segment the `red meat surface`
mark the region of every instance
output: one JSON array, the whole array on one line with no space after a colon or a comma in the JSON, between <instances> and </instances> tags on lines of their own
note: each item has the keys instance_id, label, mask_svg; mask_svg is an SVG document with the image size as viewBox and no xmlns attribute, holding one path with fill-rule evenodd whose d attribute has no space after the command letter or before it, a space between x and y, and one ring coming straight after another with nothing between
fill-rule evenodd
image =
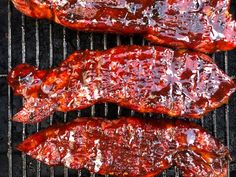
<instances>
[{"instance_id":1,"label":"red meat surface","mask_svg":"<svg viewBox=\"0 0 236 177\"><path fill-rule=\"evenodd\" d=\"M108 32L122 34L139 34L144 36L148 40L156 44L166 45L178 48L188 48L204 52L210 52L230 50L236 47L236 23L232 20L232 16L229 12L230 0L12 0L16 8L25 14L32 17L52 20L66 27L77 30L89 31Z\"/></svg>"},{"instance_id":2,"label":"red meat surface","mask_svg":"<svg viewBox=\"0 0 236 177\"><path fill-rule=\"evenodd\" d=\"M71 122L64 125L56 126L55 125L29 137L23 142L17 146L17 149L24 152L30 156L51 166L63 165L69 168L76 169L87 168L91 173L110 174L118 176L143 177L151 177L172 166L177 166L181 171L184 177L226 177L228 161L231 159L227 148L202 128L194 123L173 119L147 119L149 120L127 117L112 121L99 118L93 118L79 118Z\"/></svg>"},{"instance_id":3,"label":"red meat surface","mask_svg":"<svg viewBox=\"0 0 236 177\"><path fill-rule=\"evenodd\" d=\"M31 123L39 122L57 111L65 112L75 110L81 110L97 103L106 102L115 103L121 106L141 112L148 112L168 114L170 116L181 116L189 118L199 118L209 112L220 106L228 101L229 97L235 90L235 84L232 79L220 70L211 60L208 56L197 52L183 51L175 51L168 48L144 46L122 46L104 51L79 51L74 53L61 63L59 67L47 71L36 68L27 64L20 64L9 73L8 82L16 95L22 95L25 100L23 109L14 116L13 120L18 122Z\"/></svg>"}]
</instances>

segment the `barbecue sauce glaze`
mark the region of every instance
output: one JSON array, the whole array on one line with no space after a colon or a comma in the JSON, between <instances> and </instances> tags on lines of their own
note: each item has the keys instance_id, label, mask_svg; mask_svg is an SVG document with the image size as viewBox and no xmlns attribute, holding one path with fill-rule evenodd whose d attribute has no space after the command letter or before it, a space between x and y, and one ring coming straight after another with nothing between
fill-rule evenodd
<instances>
[{"instance_id":1,"label":"barbecue sauce glaze","mask_svg":"<svg viewBox=\"0 0 236 177\"><path fill-rule=\"evenodd\" d=\"M8 82L16 95L22 95L25 99L24 105L23 109L14 116L13 120L26 123L36 123L46 118L54 112L59 111L65 112L75 110L79 110L101 102L110 102L141 112L148 112L168 114L170 116L181 116L189 118L199 118L203 115L227 102L228 98L235 90L235 84L232 79L220 70L211 60L208 56L197 52L183 51L184 50L175 51L171 49L162 47L138 46L122 46L104 51L78 51L74 53L61 63L59 67L47 71L36 68L27 64L20 64L9 73Z\"/></svg>"},{"instance_id":2,"label":"barbecue sauce glaze","mask_svg":"<svg viewBox=\"0 0 236 177\"><path fill-rule=\"evenodd\" d=\"M230 5L230 0L12 0L16 8L25 14L32 17L49 19L69 28L77 30L90 31L107 32L123 34L141 34L148 40L156 44L171 46L175 48L187 48L209 53L217 51L228 50L235 48L236 44L236 24L228 10Z\"/></svg>"},{"instance_id":3,"label":"barbecue sauce glaze","mask_svg":"<svg viewBox=\"0 0 236 177\"><path fill-rule=\"evenodd\" d=\"M174 165L180 169L184 177L226 177L228 161L231 159L227 148L212 136L199 126L193 123L179 120L161 119L162 120L154 119L145 120L134 118L129 118L125 117L117 120L109 120L89 117L91 118L79 118L62 126L54 126L41 131L27 138L24 142L17 146L17 149L24 152L30 156L51 166L63 165L69 168L76 169L87 168L91 173L110 174L119 176L142 177L151 177Z\"/></svg>"}]
</instances>

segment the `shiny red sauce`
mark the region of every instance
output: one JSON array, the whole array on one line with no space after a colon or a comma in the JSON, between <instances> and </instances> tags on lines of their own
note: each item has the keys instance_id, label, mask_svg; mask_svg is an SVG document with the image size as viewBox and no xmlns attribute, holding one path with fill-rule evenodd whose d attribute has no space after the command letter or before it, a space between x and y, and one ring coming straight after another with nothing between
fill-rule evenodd
<instances>
[{"instance_id":1,"label":"shiny red sauce","mask_svg":"<svg viewBox=\"0 0 236 177\"><path fill-rule=\"evenodd\" d=\"M109 32L123 34L141 34L148 40L154 43L169 46L176 48L187 48L209 53L217 51L231 50L236 47L236 24L228 10L230 5L230 0L156 0L70 0L12 0L16 8L27 15L36 18L44 18L52 20L64 26L77 30L90 31Z\"/></svg>"},{"instance_id":2,"label":"shiny red sauce","mask_svg":"<svg viewBox=\"0 0 236 177\"><path fill-rule=\"evenodd\" d=\"M162 119L163 120L154 119L144 120L136 118L125 117L111 121L103 119L102 118L79 118L62 126L54 126L46 129L29 137L16 148L24 152L30 156L51 166L63 165L69 168L76 169L87 168L91 173L109 174L118 176L141 177L151 177L158 174L172 166L176 166L181 170L183 177L225 177L227 174L227 166L230 159L229 150L211 135L199 126L193 123L178 120Z\"/></svg>"},{"instance_id":3,"label":"shiny red sauce","mask_svg":"<svg viewBox=\"0 0 236 177\"><path fill-rule=\"evenodd\" d=\"M230 96L235 90L235 84L232 79L217 67L208 56L197 52L183 51L175 51L171 49L162 47L138 46L122 46L104 51L91 51L87 50L83 52L79 51L74 53L61 63L59 67L47 71L36 68L27 64L20 64L9 73L8 82L15 94L24 96L25 100L23 109L14 116L12 120L28 123L36 123L46 118L54 112L59 111L65 112L75 110L79 110L101 102L110 102L141 112L148 112L168 114L170 116L181 116L189 118L199 118L203 115L227 102Z\"/></svg>"}]
</instances>

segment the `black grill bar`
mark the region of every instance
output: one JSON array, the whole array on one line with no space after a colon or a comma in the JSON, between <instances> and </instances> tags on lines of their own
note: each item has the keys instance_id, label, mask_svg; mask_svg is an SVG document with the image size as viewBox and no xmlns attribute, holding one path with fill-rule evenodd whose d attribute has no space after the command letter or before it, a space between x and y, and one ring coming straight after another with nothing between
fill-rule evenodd
<instances>
[{"instance_id":1,"label":"black grill bar","mask_svg":"<svg viewBox=\"0 0 236 177\"><path fill-rule=\"evenodd\" d=\"M63 27L63 59L65 59L67 55L67 49L66 34L66 29L67 28ZM68 177L68 168L64 167L64 177ZM64 122L67 122L67 113L65 113L63 114L64 118Z\"/></svg>"},{"instance_id":2,"label":"black grill bar","mask_svg":"<svg viewBox=\"0 0 236 177\"><path fill-rule=\"evenodd\" d=\"M121 42L120 35L117 35L116 38L116 44L117 46L121 45ZM121 114L121 108L119 105L117 108L117 112L118 118Z\"/></svg>"},{"instance_id":3,"label":"black grill bar","mask_svg":"<svg viewBox=\"0 0 236 177\"><path fill-rule=\"evenodd\" d=\"M106 50L107 48L107 34L104 34L103 37L103 49ZM104 105L104 116L107 117L108 113L108 105L106 102Z\"/></svg>"},{"instance_id":4,"label":"black grill bar","mask_svg":"<svg viewBox=\"0 0 236 177\"><path fill-rule=\"evenodd\" d=\"M213 123L213 134L217 139L217 121L216 123L217 115L216 117L217 113L215 109L213 112L212 118L213 120L212 119ZM216 58L215 54L214 53L212 56L214 63Z\"/></svg>"},{"instance_id":5,"label":"black grill bar","mask_svg":"<svg viewBox=\"0 0 236 177\"><path fill-rule=\"evenodd\" d=\"M49 67L51 68L53 64L53 48L52 33L52 24L50 21L49 28ZM54 167L50 167L50 177L54 177L55 174ZM50 119L49 122L50 120L49 124L52 125L53 123L53 115L50 115Z\"/></svg>"},{"instance_id":6,"label":"black grill bar","mask_svg":"<svg viewBox=\"0 0 236 177\"><path fill-rule=\"evenodd\" d=\"M39 44L40 46L39 41L39 22L37 18L35 21L35 44L36 50L35 59L36 65L38 68L40 64L39 61L39 52L40 48ZM39 161L37 161L37 163L36 167L37 171L36 176L39 177L41 176L41 162ZM40 123L37 123L36 126L36 131L38 132L40 129Z\"/></svg>"},{"instance_id":7,"label":"black grill bar","mask_svg":"<svg viewBox=\"0 0 236 177\"><path fill-rule=\"evenodd\" d=\"M49 63L50 69L52 67L53 63L53 48L52 33L52 22L50 22L49 27Z\"/></svg>"},{"instance_id":8,"label":"black grill bar","mask_svg":"<svg viewBox=\"0 0 236 177\"><path fill-rule=\"evenodd\" d=\"M90 50L94 50L94 37L93 33L91 33L89 34L90 44ZM94 117L95 115L95 105L92 105L91 108L91 117ZM90 175L91 177L95 177L95 174L91 173Z\"/></svg>"},{"instance_id":9,"label":"black grill bar","mask_svg":"<svg viewBox=\"0 0 236 177\"><path fill-rule=\"evenodd\" d=\"M53 48L52 33L52 24L50 21L49 28L49 67L51 68L53 64ZM50 167L50 177L53 177L54 175L54 167ZM53 123L53 115L50 115L49 122L50 125L54 124Z\"/></svg>"},{"instance_id":10,"label":"black grill bar","mask_svg":"<svg viewBox=\"0 0 236 177\"><path fill-rule=\"evenodd\" d=\"M90 44L90 50L94 50L94 37L93 33L91 33L89 34ZM94 117L95 115L95 105L91 106L91 117Z\"/></svg>"},{"instance_id":11,"label":"black grill bar","mask_svg":"<svg viewBox=\"0 0 236 177\"><path fill-rule=\"evenodd\" d=\"M77 50L80 50L80 38L79 31L77 31L76 36L76 44Z\"/></svg>"},{"instance_id":12,"label":"black grill bar","mask_svg":"<svg viewBox=\"0 0 236 177\"><path fill-rule=\"evenodd\" d=\"M49 26L49 67L51 68L53 64L53 48L52 33L52 23L50 23ZM53 123L53 115L50 115L50 120L49 124L52 125Z\"/></svg>"},{"instance_id":13,"label":"black grill bar","mask_svg":"<svg viewBox=\"0 0 236 177\"><path fill-rule=\"evenodd\" d=\"M133 45L134 43L132 35L130 38L130 45ZM131 110L130 115L131 117L134 116L135 113L134 110ZM144 44L145 43L141 44L144 45ZM144 42L144 39L143 40Z\"/></svg>"},{"instance_id":14,"label":"black grill bar","mask_svg":"<svg viewBox=\"0 0 236 177\"><path fill-rule=\"evenodd\" d=\"M7 74L0 74L0 78L3 78L7 77Z\"/></svg>"},{"instance_id":15,"label":"black grill bar","mask_svg":"<svg viewBox=\"0 0 236 177\"><path fill-rule=\"evenodd\" d=\"M103 49L106 50L107 48L107 34L104 34L103 37ZM107 118L108 112L108 105L106 102L104 105L104 117ZM105 175L105 177L109 177L109 175Z\"/></svg>"},{"instance_id":16,"label":"black grill bar","mask_svg":"<svg viewBox=\"0 0 236 177\"><path fill-rule=\"evenodd\" d=\"M76 34L76 44L77 50L80 50L80 35L78 31ZM82 174L81 170L78 170L78 177L81 177L82 175ZM81 117L81 112L80 109L77 113L78 117Z\"/></svg>"},{"instance_id":17,"label":"black grill bar","mask_svg":"<svg viewBox=\"0 0 236 177\"><path fill-rule=\"evenodd\" d=\"M227 103L225 106L225 114L226 128L226 141L228 148L229 146L229 106ZM226 52L224 53L225 65L225 73L228 74L228 52Z\"/></svg>"},{"instance_id":18,"label":"black grill bar","mask_svg":"<svg viewBox=\"0 0 236 177\"><path fill-rule=\"evenodd\" d=\"M22 28L21 26L22 42L22 63L25 63L26 57L26 50L25 35L25 16L23 15L21 15L21 22ZM27 175L27 169L26 154L24 153L22 153L22 173L23 177L26 177ZM26 125L24 124L22 124L22 141L25 140L26 136ZM24 101L22 98L22 102Z\"/></svg>"},{"instance_id":19,"label":"black grill bar","mask_svg":"<svg viewBox=\"0 0 236 177\"><path fill-rule=\"evenodd\" d=\"M8 107L8 150L7 154L8 158L8 177L12 177L13 176L12 171L12 124L11 120L12 114L12 107L11 90L9 86L8 85L8 89L7 93L8 97L7 101ZM8 73L11 69L12 61L12 42L11 37L12 39L11 22L12 15L11 10L11 4L9 0L8 2L7 8L8 12Z\"/></svg>"},{"instance_id":20,"label":"black grill bar","mask_svg":"<svg viewBox=\"0 0 236 177\"><path fill-rule=\"evenodd\" d=\"M175 177L179 177L180 176L180 172L178 168L176 167L174 167L175 171Z\"/></svg>"},{"instance_id":21,"label":"black grill bar","mask_svg":"<svg viewBox=\"0 0 236 177\"><path fill-rule=\"evenodd\" d=\"M230 148L229 143L230 139L229 138L229 131L230 133L229 128L229 106L227 103L225 106L225 115L226 131L225 129L226 133L226 143L228 148ZM224 55L224 60L225 64L224 69L225 67L225 73L228 74L228 52L225 52ZM228 177L230 177L230 166L228 163Z\"/></svg>"}]
</instances>

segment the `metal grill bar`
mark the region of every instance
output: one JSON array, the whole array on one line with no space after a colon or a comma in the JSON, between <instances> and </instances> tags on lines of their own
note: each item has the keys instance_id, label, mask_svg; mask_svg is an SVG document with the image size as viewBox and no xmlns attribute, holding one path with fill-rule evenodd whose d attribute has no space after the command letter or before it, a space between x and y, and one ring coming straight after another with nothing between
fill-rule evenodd
<instances>
[{"instance_id":1,"label":"metal grill bar","mask_svg":"<svg viewBox=\"0 0 236 177\"><path fill-rule=\"evenodd\" d=\"M65 59L67 55L67 48L66 35L66 29L67 28L63 27L63 59Z\"/></svg>"},{"instance_id":2,"label":"metal grill bar","mask_svg":"<svg viewBox=\"0 0 236 177\"><path fill-rule=\"evenodd\" d=\"M227 105L229 104L225 105L225 115L226 131L226 142L228 149L229 147L229 140L230 142L229 137L229 105ZM224 69L225 67L225 73L228 74L228 52L225 52L224 55L224 60L225 64ZM228 163L228 177L230 177L230 166Z\"/></svg>"},{"instance_id":3,"label":"metal grill bar","mask_svg":"<svg viewBox=\"0 0 236 177\"><path fill-rule=\"evenodd\" d=\"M36 53L36 57L35 55L36 59L36 66L39 67L39 23L37 19L36 18L35 25L35 37ZM36 166L37 172L36 176L39 177L41 176L41 162L39 161L37 161L37 165ZM39 129L40 124L38 122L36 125L36 130L38 133Z\"/></svg>"},{"instance_id":4,"label":"metal grill bar","mask_svg":"<svg viewBox=\"0 0 236 177\"><path fill-rule=\"evenodd\" d=\"M107 48L107 34L104 34L103 37L103 49L106 50ZM104 113L105 119L107 117L108 113L108 105L106 102L104 105ZM105 175L105 177L109 177L109 175Z\"/></svg>"},{"instance_id":5,"label":"metal grill bar","mask_svg":"<svg viewBox=\"0 0 236 177\"><path fill-rule=\"evenodd\" d=\"M213 133L214 137L218 138L217 137L217 130L216 117L217 119L216 114L217 114L215 110L213 113Z\"/></svg>"},{"instance_id":6,"label":"metal grill bar","mask_svg":"<svg viewBox=\"0 0 236 177\"><path fill-rule=\"evenodd\" d=\"M80 37L79 32L77 32L76 37L76 44L77 50L80 50ZM82 174L81 170L78 170L78 177L81 177L82 175ZM79 110L77 114L79 118L80 116L81 118L81 111Z\"/></svg>"},{"instance_id":7,"label":"metal grill bar","mask_svg":"<svg viewBox=\"0 0 236 177\"><path fill-rule=\"evenodd\" d=\"M21 17L22 22L21 24L22 32L21 30L22 38L22 63L25 63L26 55L26 51L25 36L25 17L23 14ZM26 158L26 154L24 153L22 153L22 165L23 167L22 172L23 177L26 177L27 175L27 171ZM22 141L24 141L26 137L25 130L26 132L26 126L23 122L22 127ZM23 102L24 102L23 98L22 101Z\"/></svg>"},{"instance_id":8,"label":"metal grill bar","mask_svg":"<svg viewBox=\"0 0 236 177\"><path fill-rule=\"evenodd\" d=\"M52 67L53 63L53 48L52 33L52 23L50 23L49 26L49 63L50 69Z\"/></svg>"},{"instance_id":9,"label":"metal grill bar","mask_svg":"<svg viewBox=\"0 0 236 177\"><path fill-rule=\"evenodd\" d=\"M36 19L35 24L35 29L36 33L35 31L35 36L36 42L35 40L36 44L36 66L39 67L39 24L38 19Z\"/></svg>"},{"instance_id":10,"label":"metal grill bar","mask_svg":"<svg viewBox=\"0 0 236 177\"><path fill-rule=\"evenodd\" d=\"M166 170L162 173L162 177L166 177Z\"/></svg>"},{"instance_id":11,"label":"metal grill bar","mask_svg":"<svg viewBox=\"0 0 236 177\"><path fill-rule=\"evenodd\" d=\"M23 14L21 17L22 21L21 25L22 31L22 63L25 63L26 55L26 49L25 34L25 17Z\"/></svg>"},{"instance_id":12,"label":"metal grill bar","mask_svg":"<svg viewBox=\"0 0 236 177\"><path fill-rule=\"evenodd\" d=\"M79 30L76 35L76 44L77 50L80 50L80 39Z\"/></svg>"},{"instance_id":13,"label":"metal grill bar","mask_svg":"<svg viewBox=\"0 0 236 177\"><path fill-rule=\"evenodd\" d=\"M175 177L179 177L180 176L180 172L178 168L176 167L174 167L175 171Z\"/></svg>"},{"instance_id":14,"label":"metal grill bar","mask_svg":"<svg viewBox=\"0 0 236 177\"><path fill-rule=\"evenodd\" d=\"M55 171L54 167L50 167L50 177L54 177L55 175ZM37 168L37 170L38 170L38 169Z\"/></svg>"},{"instance_id":15,"label":"metal grill bar","mask_svg":"<svg viewBox=\"0 0 236 177\"><path fill-rule=\"evenodd\" d=\"M145 43L145 39L142 40L142 44L144 47Z\"/></svg>"},{"instance_id":16,"label":"metal grill bar","mask_svg":"<svg viewBox=\"0 0 236 177\"><path fill-rule=\"evenodd\" d=\"M12 124L11 119L12 115L11 98L11 91L9 85L8 88L8 98L7 102L8 106L8 153L7 151L8 159L8 176L10 177L14 176L12 174ZM11 3L12 2L8 1L8 35L8 72L10 71L12 66L11 67L12 59L12 43L11 38L12 40L11 22L11 16L12 18L11 9Z\"/></svg>"},{"instance_id":17,"label":"metal grill bar","mask_svg":"<svg viewBox=\"0 0 236 177\"><path fill-rule=\"evenodd\" d=\"M52 33L52 23L50 23L49 26L49 63L50 69L52 67L53 63L53 48ZM50 121L49 119L50 123L48 124L52 125L53 123L53 115L50 115L50 119L49 117Z\"/></svg>"},{"instance_id":18,"label":"metal grill bar","mask_svg":"<svg viewBox=\"0 0 236 177\"><path fill-rule=\"evenodd\" d=\"M212 118L213 120L213 133L216 138L217 136L217 127L216 122L217 124L216 120L217 116L216 115L217 113L215 109L213 112ZM214 53L212 57L214 62L215 62L215 57L216 57Z\"/></svg>"},{"instance_id":19,"label":"metal grill bar","mask_svg":"<svg viewBox=\"0 0 236 177\"><path fill-rule=\"evenodd\" d=\"M0 74L0 78L2 78L7 77L7 74Z\"/></svg>"},{"instance_id":20,"label":"metal grill bar","mask_svg":"<svg viewBox=\"0 0 236 177\"><path fill-rule=\"evenodd\" d=\"M90 40L90 50L93 50L94 48L93 34L94 33L90 33L90 38L89 36ZM94 104L91 108L91 116L94 117L95 115L95 106Z\"/></svg>"},{"instance_id":21,"label":"metal grill bar","mask_svg":"<svg viewBox=\"0 0 236 177\"><path fill-rule=\"evenodd\" d=\"M53 41L52 36L52 23L50 23L49 26L49 64L50 68L52 67L53 63L53 43L52 39ZM55 172L54 171L54 167L50 167L50 177L53 177ZM54 124L53 123L53 115L50 115L49 122L50 125Z\"/></svg>"},{"instance_id":22,"label":"metal grill bar","mask_svg":"<svg viewBox=\"0 0 236 177\"><path fill-rule=\"evenodd\" d=\"M106 50L107 50L107 34L104 34L103 37L103 49ZM104 112L104 116L107 117L108 113L108 105L109 104L105 103L104 108L105 109Z\"/></svg>"},{"instance_id":23,"label":"metal grill bar","mask_svg":"<svg viewBox=\"0 0 236 177\"><path fill-rule=\"evenodd\" d=\"M117 46L121 45L121 42L120 35L117 35L116 40L116 42ZM121 113L121 107L119 106L117 107L117 111L118 117L119 117Z\"/></svg>"},{"instance_id":24,"label":"metal grill bar","mask_svg":"<svg viewBox=\"0 0 236 177\"><path fill-rule=\"evenodd\" d=\"M67 49L66 34L66 28L63 28L63 59L65 59L67 55ZM68 168L64 167L64 177L68 177ZM67 122L67 113L64 113L64 122Z\"/></svg>"},{"instance_id":25,"label":"metal grill bar","mask_svg":"<svg viewBox=\"0 0 236 177\"><path fill-rule=\"evenodd\" d=\"M93 50L94 48L93 37L93 33L90 33L90 38L89 36L90 40L90 50ZM92 105L91 108L91 117L94 117L95 115L95 105ZM93 173L89 176L94 177L97 175Z\"/></svg>"},{"instance_id":26,"label":"metal grill bar","mask_svg":"<svg viewBox=\"0 0 236 177\"><path fill-rule=\"evenodd\" d=\"M79 32L77 32L76 37L76 44L77 50L80 50L80 37ZM78 113L78 117L82 116L81 115L81 111L79 109Z\"/></svg>"},{"instance_id":27,"label":"metal grill bar","mask_svg":"<svg viewBox=\"0 0 236 177\"><path fill-rule=\"evenodd\" d=\"M133 45L134 44L132 35L130 38L130 45ZM134 116L135 112L136 111L132 110L131 109L130 116Z\"/></svg>"},{"instance_id":28,"label":"metal grill bar","mask_svg":"<svg viewBox=\"0 0 236 177\"><path fill-rule=\"evenodd\" d=\"M228 148L229 146L229 107L230 106L226 105L225 114L226 128L226 141ZM228 52L225 52L224 59L225 57L225 73L228 74Z\"/></svg>"}]
</instances>

